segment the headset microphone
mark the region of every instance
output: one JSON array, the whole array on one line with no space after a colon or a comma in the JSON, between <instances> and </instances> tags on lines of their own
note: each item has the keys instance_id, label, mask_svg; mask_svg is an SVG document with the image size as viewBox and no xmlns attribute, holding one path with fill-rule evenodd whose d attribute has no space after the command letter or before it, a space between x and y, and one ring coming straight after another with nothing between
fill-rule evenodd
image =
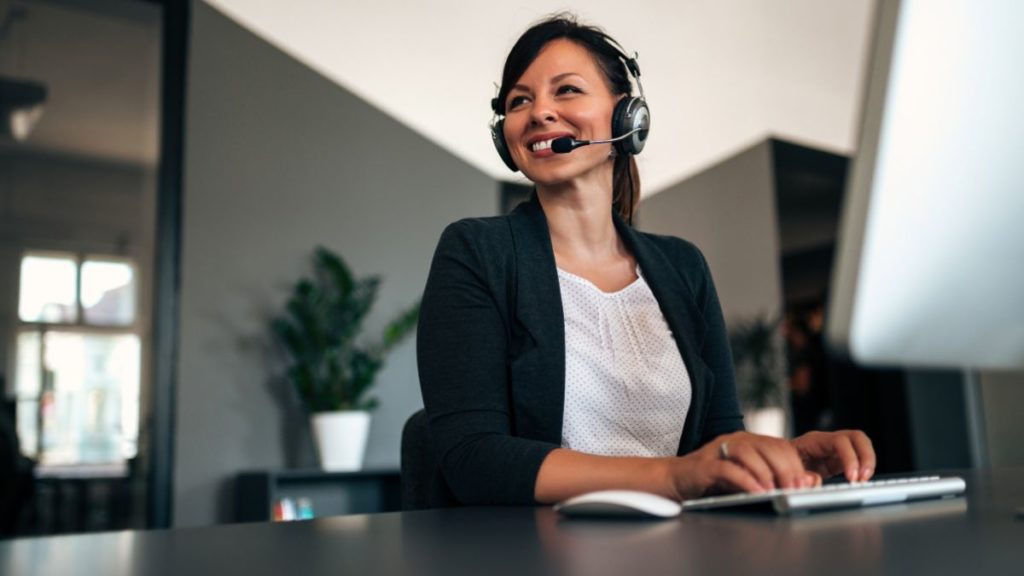
<instances>
[{"instance_id":1,"label":"headset microphone","mask_svg":"<svg viewBox=\"0 0 1024 576\"><path fill-rule=\"evenodd\" d=\"M567 136L558 138L552 141L551 146L552 151L556 153L563 154L570 152L577 148L589 145L596 144L612 143L626 138L638 132L641 132L640 139L645 141L646 135L647 127L638 127L626 133L611 139L597 140L577 140Z\"/></svg>"}]
</instances>

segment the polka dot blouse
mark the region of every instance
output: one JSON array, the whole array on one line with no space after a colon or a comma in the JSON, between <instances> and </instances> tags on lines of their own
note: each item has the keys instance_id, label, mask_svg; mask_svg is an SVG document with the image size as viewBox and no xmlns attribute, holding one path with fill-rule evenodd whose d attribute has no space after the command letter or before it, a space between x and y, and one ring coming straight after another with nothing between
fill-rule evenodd
<instances>
[{"instance_id":1,"label":"polka dot blouse","mask_svg":"<svg viewBox=\"0 0 1024 576\"><path fill-rule=\"evenodd\" d=\"M587 280L560 269L558 274L565 321L566 373L561 447L587 453L614 456L670 456L676 454L685 420L691 403L691 385L689 375L658 303L637 267L638 279L617 292L605 293Z\"/></svg>"}]
</instances>

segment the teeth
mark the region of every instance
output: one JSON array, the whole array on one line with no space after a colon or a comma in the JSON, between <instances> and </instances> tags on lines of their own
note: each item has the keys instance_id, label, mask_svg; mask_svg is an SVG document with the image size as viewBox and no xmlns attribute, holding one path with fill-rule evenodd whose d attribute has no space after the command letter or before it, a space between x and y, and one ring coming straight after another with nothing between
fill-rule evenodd
<instances>
[{"instance_id":1,"label":"teeth","mask_svg":"<svg viewBox=\"0 0 1024 576\"><path fill-rule=\"evenodd\" d=\"M550 148L552 141L556 138L552 138L552 139L540 141L536 142L531 145L531 150L535 152Z\"/></svg>"}]
</instances>

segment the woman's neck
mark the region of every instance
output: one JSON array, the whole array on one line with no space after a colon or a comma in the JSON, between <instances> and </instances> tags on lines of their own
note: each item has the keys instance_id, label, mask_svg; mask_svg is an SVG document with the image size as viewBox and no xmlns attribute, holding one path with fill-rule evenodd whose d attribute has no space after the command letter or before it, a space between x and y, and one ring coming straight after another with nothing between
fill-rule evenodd
<instances>
[{"instance_id":1,"label":"woman's neck","mask_svg":"<svg viewBox=\"0 0 1024 576\"><path fill-rule=\"evenodd\" d=\"M560 265L564 262L595 264L607 261L623 254L624 249L616 231L612 217L612 202L611 169L606 175L602 174L595 178L579 179L554 186L537 185L537 194L546 216L556 260Z\"/></svg>"}]
</instances>

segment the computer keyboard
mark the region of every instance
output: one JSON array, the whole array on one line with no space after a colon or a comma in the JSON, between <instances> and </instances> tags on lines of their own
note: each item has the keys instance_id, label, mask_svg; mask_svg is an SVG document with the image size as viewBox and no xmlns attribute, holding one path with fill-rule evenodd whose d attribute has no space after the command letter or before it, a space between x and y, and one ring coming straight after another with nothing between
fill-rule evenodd
<instances>
[{"instance_id":1,"label":"computer keyboard","mask_svg":"<svg viewBox=\"0 0 1024 576\"><path fill-rule=\"evenodd\" d=\"M771 507L777 514L788 515L816 510L868 506L942 497L950 497L962 494L966 486L963 478L955 477L927 476L879 480L857 483L844 483L828 484L813 488L775 490L759 493L745 493L688 500L683 503L683 510L688 511L746 507Z\"/></svg>"}]
</instances>

